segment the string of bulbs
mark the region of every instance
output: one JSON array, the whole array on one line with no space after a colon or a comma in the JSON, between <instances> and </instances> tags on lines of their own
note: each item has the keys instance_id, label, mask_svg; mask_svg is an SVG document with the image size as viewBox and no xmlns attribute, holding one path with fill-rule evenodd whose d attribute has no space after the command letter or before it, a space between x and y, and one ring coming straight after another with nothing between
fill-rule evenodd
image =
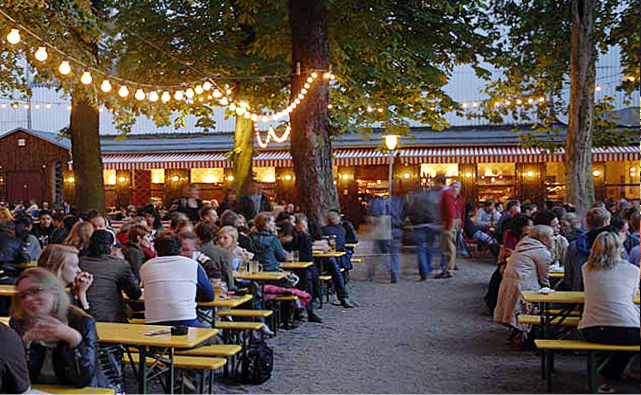
<instances>
[{"instance_id":1,"label":"string of bulbs","mask_svg":"<svg viewBox=\"0 0 641 395\"><path fill-rule=\"evenodd\" d=\"M61 76L66 77L72 73L72 62L80 65L83 70L79 81L84 85L91 85L94 81L91 71L103 75L103 79L99 87L102 92L108 93L115 89L110 80L118 82L117 95L123 99L129 98L130 92L129 86L136 86L133 97L139 101L143 101L168 103L172 100L184 101L189 104L215 100L229 111L252 121L265 123L282 119L291 114L304 99L321 71L323 79L330 81L337 79L331 71L316 69L312 70L303 86L292 98L286 107L273 113L266 113L251 111L248 103L243 101L236 102L231 96L232 91L228 89L224 90L209 77L202 78L195 82L176 85L161 86L135 82L112 75L94 67L89 66L54 46L47 43L30 30L20 25L0 9L0 13L12 22L14 26L6 36L7 42L15 46L21 42L21 30L42 43L33 54L36 60L44 64L49 58L48 48L52 49L64 57L57 69ZM146 93L143 88L151 88ZM300 75L300 69L296 72Z\"/></svg>"}]
</instances>

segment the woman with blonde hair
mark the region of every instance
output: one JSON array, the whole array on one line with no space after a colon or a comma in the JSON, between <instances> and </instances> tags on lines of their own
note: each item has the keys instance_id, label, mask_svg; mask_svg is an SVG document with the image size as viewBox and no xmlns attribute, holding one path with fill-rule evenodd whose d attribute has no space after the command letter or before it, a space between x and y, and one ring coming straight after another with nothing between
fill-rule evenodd
<instances>
[{"instance_id":1,"label":"woman with blonde hair","mask_svg":"<svg viewBox=\"0 0 641 395\"><path fill-rule=\"evenodd\" d=\"M233 226L223 226L218 232L217 237L218 235L217 245L230 253L232 257L232 270L237 271L240 265L248 263L253 258L253 254L238 246L238 241L239 233Z\"/></svg>"},{"instance_id":2,"label":"woman with blonde hair","mask_svg":"<svg viewBox=\"0 0 641 395\"><path fill-rule=\"evenodd\" d=\"M494 311L494 321L508 325L511 329L506 342L520 347L530 326L526 324L521 324L517 322L518 315L535 313L537 307L526 302L521 299L521 292L525 290L538 290L543 287L549 287L548 269L553 259L551 250L554 246L554 230L548 225L536 225L530 231L528 235L517 244L508 261L499 290L497 304Z\"/></svg>"},{"instance_id":3,"label":"woman with blonde hair","mask_svg":"<svg viewBox=\"0 0 641 395\"><path fill-rule=\"evenodd\" d=\"M98 364L98 355L97 350L98 338L94 319L79 309L71 305L63 285L54 274L42 268L32 268L24 271L18 278L15 285L17 291L12 301L10 326L21 336L25 343L29 372L33 382L37 383L54 384L77 387L107 387L107 382Z\"/></svg>"},{"instance_id":4,"label":"woman with blonde hair","mask_svg":"<svg viewBox=\"0 0 641 395\"><path fill-rule=\"evenodd\" d=\"M79 268L78 250L72 246L51 244L47 246L43 249L38 261L38 266L54 274L62 283L66 287L71 287L71 294L77 303L78 306L85 310L89 310L89 304L87 298L87 291L93 282L93 277L90 273L84 272Z\"/></svg>"},{"instance_id":5,"label":"woman with blonde hair","mask_svg":"<svg viewBox=\"0 0 641 395\"><path fill-rule=\"evenodd\" d=\"M1 207L0 210L0 221L14 221L14 218L10 210L6 207Z\"/></svg>"},{"instance_id":6,"label":"woman with blonde hair","mask_svg":"<svg viewBox=\"0 0 641 395\"><path fill-rule=\"evenodd\" d=\"M587 341L592 342L619 345L637 345L641 344L640 333L640 315L639 307L634 304L633 299L639 284L640 268L621 258L622 238L618 232L608 231L598 235L592 247L590 256L582 269L585 293L585 302L583 314L578 327ZM600 361L597 366L603 366L600 372L604 377L605 383L598 389L602 393L611 393L616 391L611 386L613 382L618 382L630 359L635 353L614 353L603 365Z\"/></svg>"},{"instance_id":7,"label":"woman with blonde hair","mask_svg":"<svg viewBox=\"0 0 641 395\"><path fill-rule=\"evenodd\" d=\"M89 243L94 230L93 226L90 222L84 221L79 221L74 224L71 230L69 236L65 240L64 244L74 247L79 251L79 255L82 256L86 254Z\"/></svg>"}]
</instances>

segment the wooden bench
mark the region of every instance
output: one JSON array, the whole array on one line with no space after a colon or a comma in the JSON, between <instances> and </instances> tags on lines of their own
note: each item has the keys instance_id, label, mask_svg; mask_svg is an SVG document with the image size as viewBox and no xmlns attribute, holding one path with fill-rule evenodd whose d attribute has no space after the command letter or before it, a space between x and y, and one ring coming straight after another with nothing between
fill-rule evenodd
<instances>
[{"instance_id":1,"label":"wooden bench","mask_svg":"<svg viewBox=\"0 0 641 395\"><path fill-rule=\"evenodd\" d=\"M535 344L538 349L542 351L541 368L543 377L545 378L547 391L552 393L552 374L554 367L554 352L562 350L577 351L583 351L587 352L587 362L589 386L591 393L597 393L598 373L598 367L596 361L596 354L599 352L614 352L618 351L639 353L640 349L640 345L614 345L595 343L577 340L556 340L536 339Z\"/></svg>"},{"instance_id":2,"label":"wooden bench","mask_svg":"<svg viewBox=\"0 0 641 395\"><path fill-rule=\"evenodd\" d=\"M31 386L33 389L47 393L56 394L81 394L102 395L113 394L115 393L114 389L110 388L89 387L79 388L62 386L56 385L51 385L35 384Z\"/></svg>"},{"instance_id":3,"label":"wooden bench","mask_svg":"<svg viewBox=\"0 0 641 395\"><path fill-rule=\"evenodd\" d=\"M217 311L217 315L221 317L227 317L248 318L267 318L273 314L273 310L262 310L240 309L231 309L227 310Z\"/></svg>"},{"instance_id":4,"label":"wooden bench","mask_svg":"<svg viewBox=\"0 0 641 395\"><path fill-rule=\"evenodd\" d=\"M567 317L561 321L561 317L556 317L552 319L550 323L551 325L572 326L578 326L581 317ZM516 322L523 324L532 324L536 325L541 324L542 316L536 315L519 315Z\"/></svg>"},{"instance_id":5,"label":"wooden bench","mask_svg":"<svg viewBox=\"0 0 641 395\"><path fill-rule=\"evenodd\" d=\"M130 318L129 321L130 324L144 324L146 323L144 318Z\"/></svg>"},{"instance_id":6,"label":"wooden bench","mask_svg":"<svg viewBox=\"0 0 641 395\"><path fill-rule=\"evenodd\" d=\"M349 260L353 263L362 263L362 258L355 258L353 257Z\"/></svg>"},{"instance_id":7,"label":"wooden bench","mask_svg":"<svg viewBox=\"0 0 641 395\"><path fill-rule=\"evenodd\" d=\"M222 338L225 344L238 344L243 346L243 349L246 349L249 343L251 336L251 332L260 330L265 326L265 322L240 322L218 321L213 325L217 329L224 330Z\"/></svg>"},{"instance_id":8,"label":"wooden bench","mask_svg":"<svg viewBox=\"0 0 641 395\"><path fill-rule=\"evenodd\" d=\"M235 359L237 354L243 350L240 345L232 344L221 344L219 345L211 345L198 347L190 349L178 349L175 351L175 355L188 356L217 357L224 357L228 359L228 363L224 367L224 374L227 378L229 374L228 366L235 366Z\"/></svg>"}]
</instances>

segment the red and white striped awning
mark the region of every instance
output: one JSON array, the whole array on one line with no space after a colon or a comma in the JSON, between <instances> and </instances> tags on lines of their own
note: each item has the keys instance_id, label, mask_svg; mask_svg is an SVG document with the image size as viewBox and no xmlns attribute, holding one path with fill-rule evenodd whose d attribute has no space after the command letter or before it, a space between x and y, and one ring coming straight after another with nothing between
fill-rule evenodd
<instances>
[{"instance_id":1,"label":"red and white striped awning","mask_svg":"<svg viewBox=\"0 0 641 395\"><path fill-rule=\"evenodd\" d=\"M180 153L162 154L111 154L103 155L103 165L105 169L116 170L132 170L167 169L209 168L228 168L232 167L232 163L226 160L225 153Z\"/></svg>"},{"instance_id":2,"label":"red and white striped awning","mask_svg":"<svg viewBox=\"0 0 641 395\"><path fill-rule=\"evenodd\" d=\"M485 163L530 163L563 162L565 153L562 148L553 152L544 149L521 147L461 147L457 148L413 148L399 149L397 155L404 164L439 163L457 163L462 164ZM141 154L110 154L102 156L105 169L125 170L162 168L167 169L212 168L232 168L232 162L226 160L226 153L212 153ZM340 166L380 165L389 163L388 155L384 152L373 149L334 150L334 164ZM592 149L594 162L628 161L641 159L640 148L633 146L597 148ZM290 151L269 151L261 153L254 158L253 167L293 167Z\"/></svg>"}]
</instances>

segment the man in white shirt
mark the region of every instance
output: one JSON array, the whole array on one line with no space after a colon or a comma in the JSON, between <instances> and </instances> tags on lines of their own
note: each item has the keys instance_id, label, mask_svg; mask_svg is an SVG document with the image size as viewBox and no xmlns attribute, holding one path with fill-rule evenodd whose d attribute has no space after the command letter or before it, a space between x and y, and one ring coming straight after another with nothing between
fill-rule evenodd
<instances>
[{"instance_id":1,"label":"man in white shirt","mask_svg":"<svg viewBox=\"0 0 641 395\"><path fill-rule=\"evenodd\" d=\"M206 273L202 266L194 260L181 255L181 239L179 235L172 233L165 233L156 237L154 243L158 256L146 262L140 269L140 276L144 285L145 313L146 323L165 325L201 326L201 322L197 319L196 302L208 302L214 300L214 292Z\"/></svg>"}]
</instances>

